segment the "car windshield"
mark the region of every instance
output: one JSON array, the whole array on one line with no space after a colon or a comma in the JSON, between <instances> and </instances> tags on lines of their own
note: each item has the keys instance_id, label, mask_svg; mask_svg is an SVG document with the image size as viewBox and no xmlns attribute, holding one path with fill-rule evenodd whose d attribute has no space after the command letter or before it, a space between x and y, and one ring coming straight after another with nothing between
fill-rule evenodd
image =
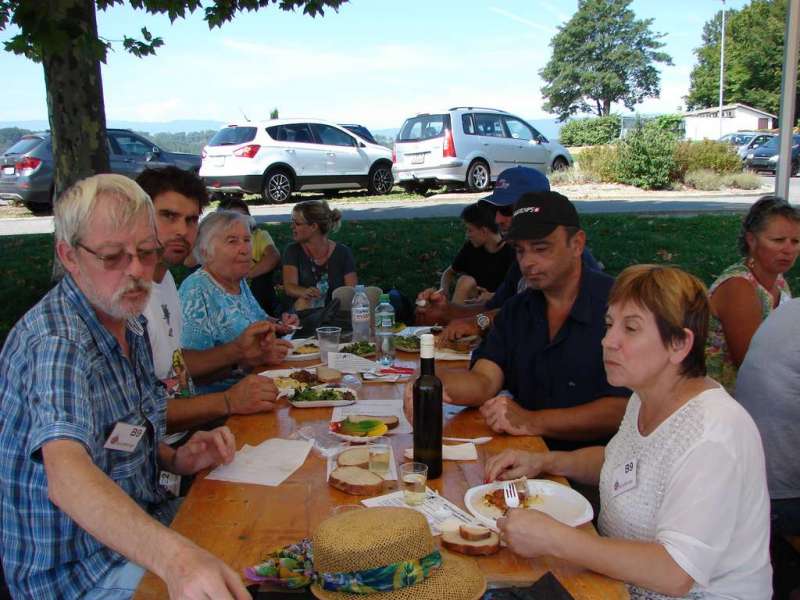
<instances>
[{"instance_id":1,"label":"car windshield","mask_svg":"<svg viewBox=\"0 0 800 600\"><path fill-rule=\"evenodd\" d=\"M231 126L218 131L209 142L210 146L236 145L248 142L254 139L257 131L257 127L245 127Z\"/></svg>"},{"instance_id":2,"label":"car windshield","mask_svg":"<svg viewBox=\"0 0 800 600\"><path fill-rule=\"evenodd\" d=\"M404 124L397 138L397 142L404 142L421 141L436 138L442 136L445 129L449 129L450 125L450 117L446 114L436 114L434 115L422 115L408 119Z\"/></svg>"},{"instance_id":3,"label":"car windshield","mask_svg":"<svg viewBox=\"0 0 800 600\"><path fill-rule=\"evenodd\" d=\"M28 153L40 145L43 141L43 139L39 137L24 137L18 141L5 151L4 155L20 155Z\"/></svg>"}]
</instances>

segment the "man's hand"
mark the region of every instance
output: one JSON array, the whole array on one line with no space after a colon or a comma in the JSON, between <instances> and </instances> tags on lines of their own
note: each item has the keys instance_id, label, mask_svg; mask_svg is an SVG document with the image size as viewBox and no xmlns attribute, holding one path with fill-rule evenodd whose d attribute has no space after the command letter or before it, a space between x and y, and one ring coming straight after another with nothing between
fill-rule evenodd
<instances>
[{"instance_id":1,"label":"man's hand","mask_svg":"<svg viewBox=\"0 0 800 600\"><path fill-rule=\"evenodd\" d=\"M453 319L441 333L437 341L453 341L463 337L478 335L482 332L476 322L475 317L464 317Z\"/></svg>"},{"instance_id":2,"label":"man's hand","mask_svg":"<svg viewBox=\"0 0 800 600\"><path fill-rule=\"evenodd\" d=\"M544 471L546 453L535 453L512 449L507 449L499 454L491 456L486 462L484 469L487 483L498 479L503 480L513 480L524 476L529 477L536 477Z\"/></svg>"},{"instance_id":3,"label":"man's hand","mask_svg":"<svg viewBox=\"0 0 800 600\"><path fill-rule=\"evenodd\" d=\"M405 385L403 400L403 411L409 423L413 424L413 392L414 378ZM443 403L452 403L452 399L448 394L446 389L443 385Z\"/></svg>"},{"instance_id":4,"label":"man's hand","mask_svg":"<svg viewBox=\"0 0 800 600\"><path fill-rule=\"evenodd\" d=\"M279 391L272 379L258 375L248 375L231 387L228 391L231 414L253 414L271 411L276 408L278 402L277 397Z\"/></svg>"},{"instance_id":5,"label":"man's hand","mask_svg":"<svg viewBox=\"0 0 800 600\"><path fill-rule=\"evenodd\" d=\"M497 518L497 526L503 540L512 551L521 556L532 558L552 553L553 543L558 537L563 528L567 527L541 511L522 509L513 509L508 511L506 518Z\"/></svg>"},{"instance_id":6,"label":"man's hand","mask_svg":"<svg viewBox=\"0 0 800 600\"><path fill-rule=\"evenodd\" d=\"M233 460L235 453L235 437L226 425L209 431L199 431L193 434L189 440L175 451L173 462L169 470L180 475L191 475L203 469L221 464L228 464Z\"/></svg>"},{"instance_id":7,"label":"man's hand","mask_svg":"<svg viewBox=\"0 0 800 600\"><path fill-rule=\"evenodd\" d=\"M497 432L515 435L541 435L536 426L536 418L535 411L529 411L524 409L510 397L502 395L491 398L481 406L480 411L488 426Z\"/></svg>"},{"instance_id":8,"label":"man's hand","mask_svg":"<svg viewBox=\"0 0 800 600\"><path fill-rule=\"evenodd\" d=\"M263 365L265 360L264 348L268 345L267 343L270 338L275 339L276 325L273 323L265 320L253 323L246 328L234 341L238 363L250 367Z\"/></svg>"},{"instance_id":9,"label":"man's hand","mask_svg":"<svg viewBox=\"0 0 800 600\"><path fill-rule=\"evenodd\" d=\"M166 567L163 578L168 587L169 598L184 600L206 600L210 598L217 600L252 600L238 575L229 567L210 553L185 539L185 543Z\"/></svg>"},{"instance_id":10,"label":"man's hand","mask_svg":"<svg viewBox=\"0 0 800 600\"><path fill-rule=\"evenodd\" d=\"M292 342L285 340L272 337L266 339L263 344L264 360L264 364L272 366L273 365L277 365L283 362L288 354L293 348Z\"/></svg>"},{"instance_id":11,"label":"man's hand","mask_svg":"<svg viewBox=\"0 0 800 600\"><path fill-rule=\"evenodd\" d=\"M449 322L449 302L444 291L440 289L428 288L419 293L416 300L415 321L417 324L424 325L443 324Z\"/></svg>"}]
</instances>

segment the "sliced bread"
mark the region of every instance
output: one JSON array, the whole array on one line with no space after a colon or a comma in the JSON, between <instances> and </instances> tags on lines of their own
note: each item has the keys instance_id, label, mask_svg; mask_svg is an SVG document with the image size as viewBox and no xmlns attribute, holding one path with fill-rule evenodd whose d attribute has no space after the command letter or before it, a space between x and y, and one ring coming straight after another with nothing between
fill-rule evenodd
<instances>
[{"instance_id":1,"label":"sliced bread","mask_svg":"<svg viewBox=\"0 0 800 600\"><path fill-rule=\"evenodd\" d=\"M477 541L466 539L457 532L446 532L442 534L441 542L443 547L449 550L463 554L473 556L484 556L494 554L500 550L500 539L498 534L489 530L489 537Z\"/></svg>"},{"instance_id":2,"label":"sliced bread","mask_svg":"<svg viewBox=\"0 0 800 600\"><path fill-rule=\"evenodd\" d=\"M355 466L346 466L344 467L339 467L332 471L329 480L330 485L343 492L351 495L364 496L380 494L383 490L384 479L366 469Z\"/></svg>"},{"instance_id":3,"label":"sliced bread","mask_svg":"<svg viewBox=\"0 0 800 600\"><path fill-rule=\"evenodd\" d=\"M466 540L473 541L479 541L487 539L491 536L491 530L486 527L478 525L461 525L459 528L459 535Z\"/></svg>"},{"instance_id":4,"label":"sliced bread","mask_svg":"<svg viewBox=\"0 0 800 600\"><path fill-rule=\"evenodd\" d=\"M344 467L353 466L367 468L369 461L369 451L367 447L354 447L340 453L336 459L337 465L340 467Z\"/></svg>"},{"instance_id":5,"label":"sliced bread","mask_svg":"<svg viewBox=\"0 0 800 600\"><path fill-rule=\"evenodd\" d=\"M324 366L320 366L316 368L316 376L318 380L323 383L328 383L337 381L341 380L343 375L341 371Z\"/></svg>"},{"instance_id":6,"label":"sliced bread","mask_svg":"<svg viewBox=\"0 0 800 600\"><path fill-rule=\"evenodd\" d=\"M377 420L381 421L386 424L387 428L390 430L396 428L399 424L399 417L394 415L386 416L353 415L349 415L349 420L352 422L359 422L365 420Z\"/></svg>"}]
</instances>

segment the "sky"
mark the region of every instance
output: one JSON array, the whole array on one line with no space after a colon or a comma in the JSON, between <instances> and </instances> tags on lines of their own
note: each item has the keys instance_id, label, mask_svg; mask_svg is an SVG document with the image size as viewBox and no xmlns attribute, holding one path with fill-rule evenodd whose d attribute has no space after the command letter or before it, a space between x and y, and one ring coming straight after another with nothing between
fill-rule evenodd
<instances>
[{"instance_id":1,"label":"sky","mask_svg":"<svg viewBox=\"0 0 800 600\"><path fill-rule=\"evenodd\" d=\"M171 24L166 16L151 15L120 5L98 14L98 33L107 40L121 40L124 35L136 36L143 25L165 42L155 56L139 59L128 55L117 42L102 71L108 120L155 121L198 119L232 122L265 119L276 106L282 117L315 117L341 122L359 122L373 129L398 128L409 115L457 106L483 106L503 109L528 119L552 118L542 107L540 71L551 57L550 39L577 9L577 0L352 0L335 11L326 9L324 17L311 18L299 12L283 12L274 6L252 13L243 13L219 29L210 32L200 12ZM722 7L722 0L635 0L631 5L638 18L653 18L652 30L664 34L665 51L673 57L674 66L661 66L661 98L646 100L636 108L641 113L674 112L683 106L704 23ZM7 86L0 104L0 121L48 119L42 66L0 50L0 71ZM727 0L727 8L742 8L748 0ZM9 39L15 30L0 31L0 42Z\"/></svg>"}]
</instances>

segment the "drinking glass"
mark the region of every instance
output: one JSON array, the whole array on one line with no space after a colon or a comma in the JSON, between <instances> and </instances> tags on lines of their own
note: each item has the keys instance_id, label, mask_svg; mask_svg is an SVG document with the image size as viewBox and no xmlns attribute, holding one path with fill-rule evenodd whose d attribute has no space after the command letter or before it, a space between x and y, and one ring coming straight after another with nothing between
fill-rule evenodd
<instances>
[{"instance_id":1,"label":"drinking glass","mask_svg":"<svg viewBox=\"0 0 800 600\"><path fill-rule=\"evenodd\" d=\"M427 468L426 464L415 462L410 462L400 465L400 479L404 495L404 499L405 503L411 506L420 505L424 503L426 492Z\"/></svg>"},{"instance_id":2,"label":"drinking glass","mask_svg":"<svg viewBox=\"0 0 800 600\"><path fill-rule=\"evenodd\" d=\"M323 363L328 364L328 352L337 352L339 344L341 332L341 327L324 326L316 329L320 351L320 358Z\"/></svg>"},{"instance_id":3,"label":"drinking glass","mask_svg":"<svg viewBox=\"0 0 800 600\"><path fill-rule=\"evenodd\" d=\"M388 474L390 469L391 451L388 439L384 437L378 437L368 446L369 458L369 462L368 467L370 471L384 478Z\"/></svg>"}]
</instances>

